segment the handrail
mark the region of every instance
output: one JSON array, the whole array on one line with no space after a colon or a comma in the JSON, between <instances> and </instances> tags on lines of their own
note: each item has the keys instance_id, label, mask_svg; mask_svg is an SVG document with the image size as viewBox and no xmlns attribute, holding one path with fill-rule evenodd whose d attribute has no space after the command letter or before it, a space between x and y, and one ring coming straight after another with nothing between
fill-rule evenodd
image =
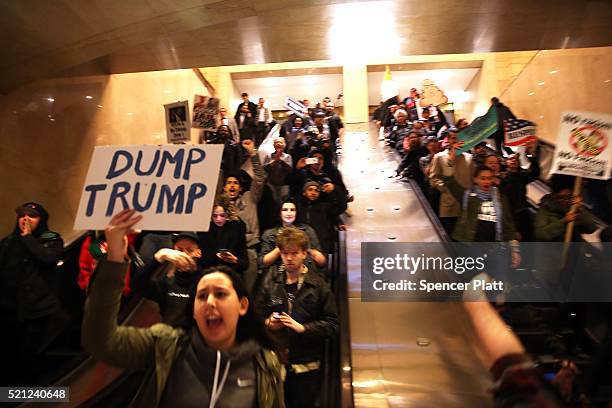
<instances>
[{"instance_id":1,"label":"handrail","mask_svg":"<svg viewBox=\"0 0 612 408\"><path fill-rule=\"evenodd\" d=\"M336 298L339 320L339 365L340 391L339 400L341 408L354 408L353 387L350 330L350 323L348 297L348 282L346 236L345 232L339 231L337 264L339 268L336 289Z\"/></svg>"}]
</instances>

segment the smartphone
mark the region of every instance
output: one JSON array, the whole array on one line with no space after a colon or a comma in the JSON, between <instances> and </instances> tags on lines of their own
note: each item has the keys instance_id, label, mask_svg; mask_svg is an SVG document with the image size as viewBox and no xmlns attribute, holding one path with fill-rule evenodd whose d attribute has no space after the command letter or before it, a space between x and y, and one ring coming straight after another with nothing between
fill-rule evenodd
<instances>
[{"instance_id":1,"label":"smartphone","mask_svg":"<svg viewBox=\"0 0 612 408\"><path fill-rule=\"evenodd\" d=\"M318 158L314 157L312 158L306 158L305 163L306 165L317 164L318 162Z\"/></svg>"}]
</instances>

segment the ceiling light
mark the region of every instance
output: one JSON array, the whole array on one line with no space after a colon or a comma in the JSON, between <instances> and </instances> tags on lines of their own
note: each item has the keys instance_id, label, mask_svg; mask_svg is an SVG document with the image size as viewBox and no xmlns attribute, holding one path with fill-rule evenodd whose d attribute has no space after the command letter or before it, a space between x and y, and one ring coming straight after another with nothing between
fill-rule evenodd
<instances>
[{"instance_id":1,"label":"ceiling light","mask_svg":"<svg viewBox=\"0 0 612 408\"><path fill-rule=\"evenodd\" d=\"M55 100L56 99L49 97L51 98L46 98L46 100L50 102L54 102Z\"/></svg>"},{"instance_id":2,"label":"ceiling light","mask_svg":"<svg viewBox=\"0 0 612 408\"><path fill-rule=\"evenodd\" d=\"M97 105L98 108L102 108L104 106L102 105Z\"/></svg>"},{"instance_id":3,"label":"ceiling light","mask_svg":"<svg viewBox=\"0 0 612 408\"><path fill-rule=\"evenodd\" d=\"M549 74L555 74L559 72L558 70L553 70L549 71Z\"/></svg>"},{"instance_id":4,"label":"ceiling light","mask_svg":"<svg viewBox=\"0 0 612 408\"><path fill-rule=\"evenodd\" d=\"M93 99L93 96L89 95L86 95L85 98L89 100Z\"/></svg>"},{"instance_id":5,"label":"ceiling light","mask_svg":"<svg viewBox=\"0 0 612 408\"><path fill-rule=\"evenodd\" d=\"M540 86L543 86L545 83L543 80L542 82L538 82L539 87Z\"/></svg>"},{"instance_id":6,"label":"ceiling light","mask_svg":"<svg viewBox=\"0 0 612 408\"><path fill-rule=\"evenodd\" d=\"M535 92L532 92L528 93L528 96L532 96L536 93Z\"/></svg>"}]
</instances>

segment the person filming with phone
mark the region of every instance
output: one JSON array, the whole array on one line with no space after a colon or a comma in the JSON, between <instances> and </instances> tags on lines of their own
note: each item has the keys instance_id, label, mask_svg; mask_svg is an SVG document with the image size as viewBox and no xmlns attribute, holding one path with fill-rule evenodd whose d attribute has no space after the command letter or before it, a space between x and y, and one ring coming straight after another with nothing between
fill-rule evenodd
<instances>
[{"instance_id":1,"label":"person filming with phone","mask_svg":"<svg viewBox=\"0 0 612 408\"><path fill-rule=\"evenodd\" d=\"M329 287L319 274L311 272L303 263L308 254L309 244L307 235L302 231L293 227L288 227L280 231L276 239L282 261L281 265L272 265L262 284L254 302L260 317L265 319L266 328L276 337L286 355L287 365L287 375L285 383L286 407L317 407L321 385L321 372L323 361L323 350L325 338L336 336L338 329L338 317L333 296Z\"/></svg>"}]
</instances>

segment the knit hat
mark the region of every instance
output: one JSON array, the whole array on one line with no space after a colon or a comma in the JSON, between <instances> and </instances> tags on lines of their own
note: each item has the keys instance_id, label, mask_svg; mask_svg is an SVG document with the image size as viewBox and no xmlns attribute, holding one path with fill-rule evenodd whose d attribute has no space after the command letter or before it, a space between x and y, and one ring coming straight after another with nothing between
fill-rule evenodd
<instances>
[{"instance_id":1,"label":"knit hat","mask_svg":"<svg viewBox=\"0 0 612 408\"><path fill-rule=\"evenodd\" d=\"M320 191L321 185L316 181L309 181L305 183L303 187L303 191L305 191L311 186L316 186Z\"/></svg>"}]
</instances>

